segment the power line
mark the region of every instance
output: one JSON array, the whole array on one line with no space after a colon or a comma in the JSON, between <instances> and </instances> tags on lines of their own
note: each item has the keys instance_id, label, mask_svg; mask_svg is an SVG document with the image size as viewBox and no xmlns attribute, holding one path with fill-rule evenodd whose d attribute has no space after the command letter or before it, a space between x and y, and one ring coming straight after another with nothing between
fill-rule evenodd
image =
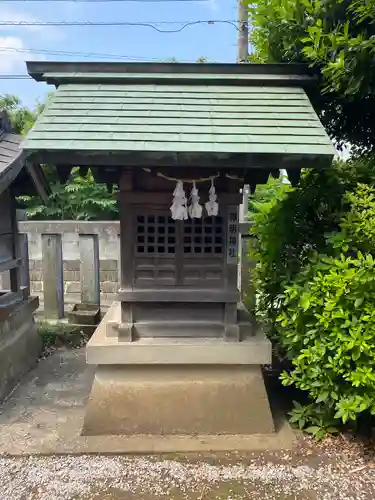
<instances>
[{"instance_id":1,"label":"power line","mask_svg":"<svg viewBox=\"0 0 375 500\"><path fill-rule=\"evenodd\" d=\"M29 21L0 21L0 26L24 27L31 26L74 26L97 27L119 26L126 27L145 27L153 29L160 33L179 33L188 27L204 24L210 25L221 24L228 24L232 26L238 31L238 28L235 21L227 20L203 20L189 21L182 24L179 28L166 30L158 28L156 24L168 24L168 22L151 23L147 22L108 21L51 21L47 22ZM169 24L179 24L176 22L172 22Z\"/></svg>"},{"instance_id":2,"label":"power line","mask_svg":"<svg viewBox=\"0 0 375 500\"><path fill-rule=\"evenodd\" d=\"M108 59L131 60L135 61L139 60L150 61L164 61L160 58L159 58L129 56L118 54L88 52L65 51L57 50L28 48L4 47L0 48L0 52L34 53L39 54L58 55L71 56L90 57L94 57Z\"/></svg>"},{"instance_id":3,"label":"power line","mask_svg":"<svg viewBox=\"0 0 375 500\"><path fill-rule=\"evenodd\" d=\"M150 3L154 3L177 2L181 2L179 3L188 2L206 2L209 0L5 0L8 2L26 2L30 3L34 2L43 3L64 2L69 3L67 2L78 3L103 3L115 2L119 2Z\"/></svg>"},{"instance_id":4,"label":"power line","mask_svg":"<svg viewBox=\"0 0 375 500\"><path fill-rule=\"evenodd\" d=\"M147 20L130 22L126 21L108 21L109 24L115 24L119 22L127 24L135 24L142 23L140 24L164 25L179 25L188 24L194 22L210 23L221 22L230 22L237 23L237 20L229 20L202 19L196 20L187 20L159 21L155 21ZM81 21L43 21L11 20L2 20L0 23L3 25L23 25L27 26L50 25L61 25L60 24L74 25L77 23L87 23L95 25L97 23L101 24L107 22L85 20Z\"/></svg>"}]
</instances>

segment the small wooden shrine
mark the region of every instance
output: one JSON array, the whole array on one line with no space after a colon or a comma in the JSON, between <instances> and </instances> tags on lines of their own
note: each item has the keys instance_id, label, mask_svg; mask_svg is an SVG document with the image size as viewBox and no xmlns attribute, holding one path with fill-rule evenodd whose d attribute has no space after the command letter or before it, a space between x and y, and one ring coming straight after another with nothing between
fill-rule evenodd
<instances>
[{"instance_id":1,"label":"small wooden shrine","mask_svg":"<svg viewBox=\"0 0 375 500\"><path fill-rule=\"evenodd\" d=\"M40 344L33 317L33 313L38 307L38 298L29 296L30 292L28 284L28 266L24 274L22 264L28 265L27 242L18 234L16 197L22 194L33 194L38 193L45 202L49 192L43 173L39 167L26 164L25 157L20 147L21 136L12 133L12 127L9 118L5 112L0 112L0 400L9 393L22 375L35 363L39 353Z\"/></svg>"},{"instance_id":2,"label":"small wooden shrine","mask_svg":"<svg viewBox=\"0 0 375 500\"><path fill-rule=\"evenodd\" d=\"M98 365L82 431L86 434L244 434L273 432L273 424L260 366L271 361L271 346L241 303L237 286L238 246L238 214L242 185L265 182L271 172L285 167L292 178L297 178L301 168L330 166L333 155L333 147L304 90L315 82L304 67L288 65L62 63L28 62L28 72L37 80L54 84L57 88L27 139L24 149L32 163L54 163L63 176L74 166L91 167L97 182L118 183L121 227L121 272L118 297L87 346L87 363Z\"/></svg>"}]
</instances>

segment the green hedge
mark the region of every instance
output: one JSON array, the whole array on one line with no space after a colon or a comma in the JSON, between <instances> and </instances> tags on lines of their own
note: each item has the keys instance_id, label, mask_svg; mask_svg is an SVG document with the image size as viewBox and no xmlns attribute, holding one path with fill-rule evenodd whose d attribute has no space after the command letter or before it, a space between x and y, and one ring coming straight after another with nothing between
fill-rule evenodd
<instances>
[{"instance_id":1,"label":"green hedge","mask_svg":"<svg viewBox=\"0 0 375 500\"><path fill-rule=\"evenodd\" d=\"M297 405L292 414L292 421L319 437L350 421L356 422L375 413L375 214L374 163L370 159L337 164L330 170L305 174L299 187L279 196L256 215L253 231L256 237L253 252L256 263L256 286L259 292L258 312L269 325L272 339L278 353L290 362L290 369L281 375L284 385L292 385L305 392L310 403L303 406Z\"/></svg>"}]
</instances>

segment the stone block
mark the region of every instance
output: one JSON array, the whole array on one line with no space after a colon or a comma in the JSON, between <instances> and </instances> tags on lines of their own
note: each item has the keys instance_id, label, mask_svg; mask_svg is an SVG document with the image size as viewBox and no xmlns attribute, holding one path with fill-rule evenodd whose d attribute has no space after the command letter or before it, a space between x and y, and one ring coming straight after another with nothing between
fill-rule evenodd
<instances>
[{"instance_id":1,"label":"stone block","mask_svg":"<svg viewBox=\"0 0 375 500\"><path fill-rule=\"evenodd\" d=\"M100 260L100 270L103 271L116 271L118 268L118 264L117 260L112 260L106 259L108 260Z\"/></svg>"},{"instance_id":2,"label":"stone block","mask_svg":"<svg viewBox=\"0 0 375 500\"><path fill-rule=\"evenodd\" d=\"M79 271L80 269L80 261L78 260L67 260L63 262L63 267L64 271Z\"/></svg>"},{"instance_id":3,"label":"stone block","mask_svg":"<svg viewBox=\"0 0 375 500\"><path fill-rule=\"evenodd\" d=\"M43 282L39 281L31 281L30 286L31 293L35 293L42 292L43 290Z\"/></svg>"},{"instance_id":4,"label":"stone block","mask_svg":"<svg viewBox=\"0 0 375 500\"><path fill-rule=\"evenodd\" d=\"M97 305L89 304L84 304L75 304L72 309L68 314L68 321L70 324L85 325L89 325L94 326L99 324L101 317L100 309Z\"/></svg>"},{"instance_id":5,"label":"stone block","mask_svg":"<svg viewBox=\"0 0 375 500\"><path fill-rule=\"evenodd\" d=\"M81 301L81 294L79 293L65 293L64 295L64 299L65 305L70 304L79 304Z\"/></svg>"},{"instance_id":6,"label":"stone block","mask_svg":"<svg viewBox=\"0 0 375 500\"><path fill-rule=\"evenodd\" d=\"M84 418L83 435L237 435L262 434L271 435L275 432L274 425L260 367L222 366L162 366L98 366Z\"/></svg>"},{"instance_id":7,"label":"stone block","mask_svg":"<svg viewBox=\"0 0 375 500\"><path fill-rule=\"evenodd\" d=\"M31 259L29 261L29 266L30 270L42 270L43 265L41 260L37 260Z\"/></svg>"},{"instance_id":8,"label":"stone block","mask_svg":"<svg viewBox=\"0 0 375 500\"><path fill-rule=\"evenodd\" d=\"M43 274L42 270L40 270L30 269L30 281L42 281L43 279Z\"/></svg>"},{"instance_id":9,"label":"stone block","mask_svg":"<svg viewBox=\"0 0 375 500\"><path fill-rule=\"evenodd\" d=\"M100 286L101 292L108 294L115 294L117 291L118 285L116 282L108 281L103 281L105 282L101 282Z\"/></svg>"},{"instance_id":10,"label":"stone block","mask_svg":"<svg viewBox=\"0 0 375 500\"><path fill-rule=\"evenodd\" d=\"M78 281L73 281L71 282L65 282L64 291L65 294L74 293L80 293L81 291L81 283Z\"/></svg>"},{"instance_id":11,"label":"stone block","mask_svg":"<svg viewBox=\"0 0 375 500\"><path fill-rule=\"evenodd\" d=\"M110 282L114 282L118 283L118 271L112 271L104 270L100 270L100 281L103 282L109 281Z\"/></svg>"},{"instance_id":12,"label":"stone block","mask_svg":"<svg viewBox=\"0 0 375 500\"><path fill-rule=\"evenodd\" d=\"M112 303L113 302L117 300L117 293L101 293L100 296L101 301L110 302Z\"/></svg>"},{"instance_id":13,"label":"stone block","mask_svg":"<svg viewBox=\"0 0 375 500\"><path fill-rule=\"evenodd\" d=\"M64 270L63 274L64 280L65 281L80 281L80 272L78 271Z\"/></svg>"}]
</instances>

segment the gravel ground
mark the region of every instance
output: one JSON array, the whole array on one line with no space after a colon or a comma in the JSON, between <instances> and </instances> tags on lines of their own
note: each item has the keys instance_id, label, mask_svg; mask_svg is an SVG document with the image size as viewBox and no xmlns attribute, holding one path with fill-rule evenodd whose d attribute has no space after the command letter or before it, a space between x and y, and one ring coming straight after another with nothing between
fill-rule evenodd
<instances>
[{"instance_id":1,"label":"gravel ground","mask_svg":"<svg viewBox=\"0 0 375 500\"><path fill-rule=\"evenodd\" d=\"M300 448L292 453L276 453L267 455L208 457L193 456L162 460L154 457L82 456L14 458L0 457L0 500L134 500L138 499L151 500L163 498L179 500L190 499L199 500L218 499L235 500L239 499L264 500L373 500L375 496L375 471L372 460L359 448L337 440L329 442L319 448L306 439Z\"/></svg>"},{"instance_id":2,"label":"gravel ground","mask_svg":"<svg viewBox=\"0 0 375 500\"><path fill-rule=\"evenodd\" d=\"M0 500L155 500L159 499L190 500L375 500L375 442L362 442L346 434L317 444L308 438L301 438L293 451L268 453L205 455L194 454L170 457L136 457L87 455L37 456L14 458L0 452ZM42 362L0 411L0 443L3 452L13 449L12 453L27 453L31 434L39 444L54 438L66 442L67 436L73 441L78 439L85 399L89 392L92 378L85 365L83 351L60 351ZM57 433L55 424L62 419L68 435Z\"/></svg>"}]
</instances>

